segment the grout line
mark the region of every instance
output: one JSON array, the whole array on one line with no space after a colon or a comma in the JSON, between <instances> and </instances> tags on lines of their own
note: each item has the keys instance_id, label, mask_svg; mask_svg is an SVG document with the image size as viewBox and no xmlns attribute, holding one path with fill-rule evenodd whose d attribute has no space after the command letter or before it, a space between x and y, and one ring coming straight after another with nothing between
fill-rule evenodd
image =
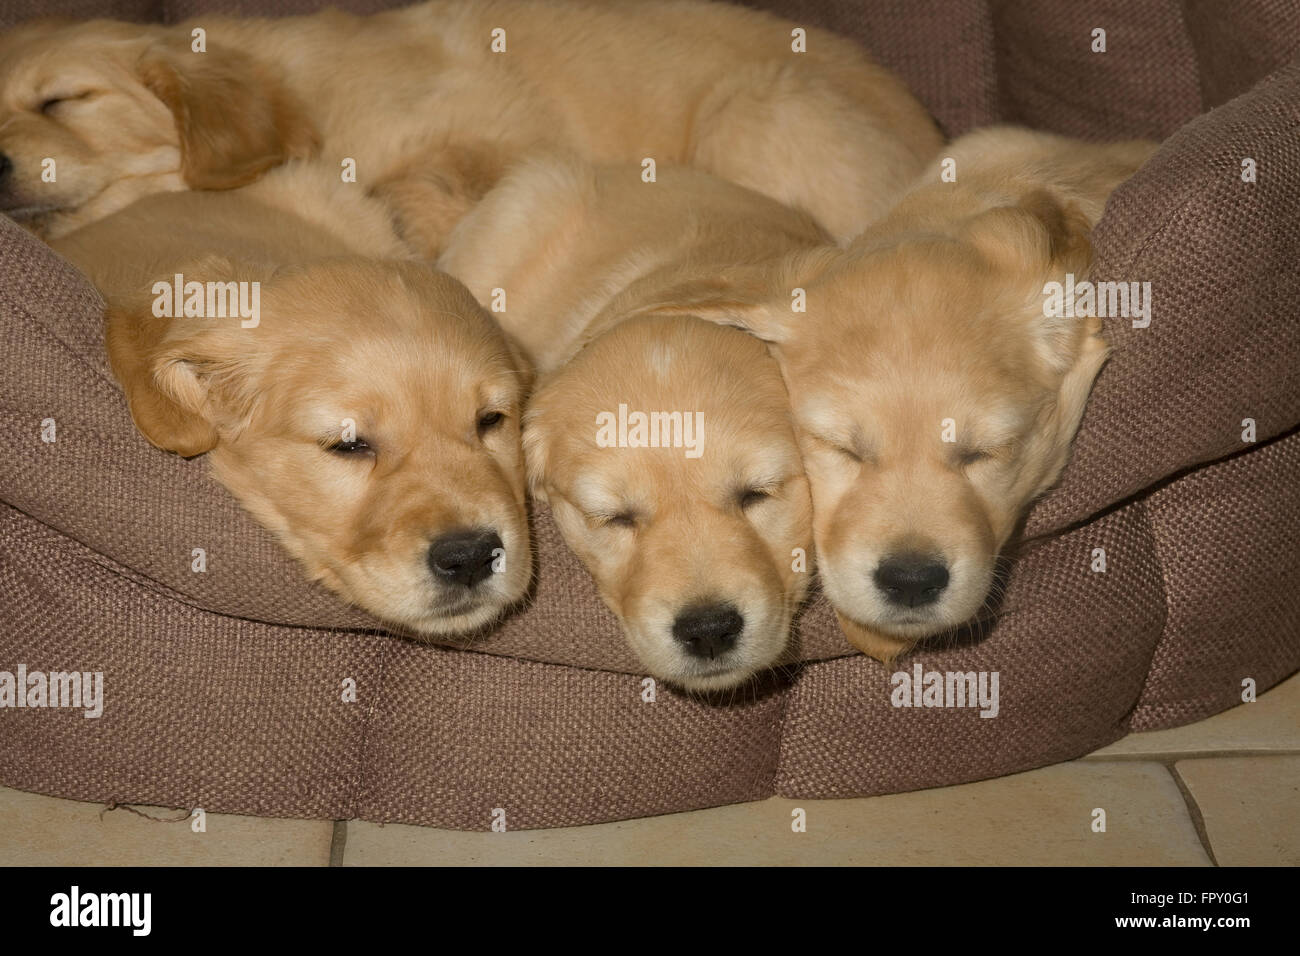
<instances>
[{"instance_id":1,"label":"grout line","mask_svg":"<svg viewBox=\"0 0 1300 956\"><path fill-rule=\"evenodd\" d=\"M1169 764L1174 761L1210 758L1264 757L1271 756L1300 756L1300 750L1292 749L1271 749L1267 750L1207 750L1185 751L1157 751L1138 753L1088 754L1076 759L1080 761L1099 762L1149 761Z\"/></svg>"},{"instance_id":2,"label":"grout line","mask_svg":"<svg viewBox=\"0 0 1300 956\"><path fill-rule=\"evenodd\" d=\"M1195 830L1202 845L1213 866L1218 868L1219 864L1213 850L1204 819L1203 815L1190 790L1177 770L1173 761L1163 764L1171 775L1183 798Z\"/></svg>"},{"instance_id":3,"label":"grout line","mask_svg":"<svg viewBox=\"0 0 1300 956\"><path fill-rule=\"evenodd\" d=\"M329 867L342 867L347 835L347 821L335 821L333 825L333 831L329 855Z\"/></svg>"}]
</instances>

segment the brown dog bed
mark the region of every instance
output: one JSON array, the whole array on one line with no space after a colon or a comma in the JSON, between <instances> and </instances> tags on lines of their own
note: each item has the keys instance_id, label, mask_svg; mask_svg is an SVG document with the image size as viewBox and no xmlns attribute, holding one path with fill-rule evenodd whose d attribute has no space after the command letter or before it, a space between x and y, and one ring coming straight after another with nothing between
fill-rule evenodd
<instances>
[{"instance_id":1,"label":"brown dog bed","mask_svg":"<svg viewBox=\"0 0 1300 956\"><path fill-rule=\"evenodd\" d=\"M1126 734L1196 720L1239 703L1246 678L1261 692L1300 667L1300 125L1300 15L1287 0L1161 0L1093 5L955 0L932 10L878 0L770 3L782 14L854 36L909 82L951 135L1002 120L1093 138L1169 137L1149 165L1116 193L1095 233L1096 279L1152 283L1151 325L1106 321L1115 355L1100 376L1064 481L1031 511L1001 609L984 634L933 642L891 667L849 652L823 602L814 602L800 618L796 662L734 700L698 700L658 687L653 702L612 618L545 513L534 516L541 566L533 606L470 647L424 646L386 635L380 625L303 582L290 558L208 477L202 460L186 462L153 449L135 432L103 354L100 299L75 270L7 220L0 220L0 321L5 349L0 388L0 589L0 671L103 671L104 715L95 720L69 709L0 709L0 784L74 799L200 807L213 811L487 828L497 807L511 829L589 823L782 795L807 799L875 794L981 779L1071 758ZM892 673L922 670L999 673L998 716L985 720L975 708L892 707ZM63 12L177 21L208 5L68 2ZM5 2L0 24L54 11L48 3ZM243 12L290 13L309 4L238 4ZM1093 28L1107 30L1107 53L1090 51ZM1255 160L1256 182L1242 182L1244 158ZM207 571L192 571L194 548L204 549ZM346 679L356 681L356 702L344 701ZM1096 549L1105 549L1106 571L1094 571Z\"/></svg>"}]
</instances>

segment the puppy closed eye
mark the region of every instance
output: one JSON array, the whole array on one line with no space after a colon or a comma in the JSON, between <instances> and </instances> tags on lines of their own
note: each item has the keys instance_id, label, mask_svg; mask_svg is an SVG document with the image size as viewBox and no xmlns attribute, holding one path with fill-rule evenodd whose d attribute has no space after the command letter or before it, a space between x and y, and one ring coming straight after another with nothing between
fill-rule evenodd
<instances>
[{"instance_id":1,"label":"puppy closed eye","mask_svg":"<svg viewBox=\"0 0 1300 956\"><path fill-rule=\"evenodd\" d=\"M93 91L85 91L78 93L72 93L49 96L42 100L37 108L37 112L48 116L58 107L64 104L88 100L93 95Z\"/></svg>"},{"instance_id":2,"label":"puppy closed eye","mask_svg":"<svg viewBox=\"0 0 1300 956\"><path fill-rule=\"evenodd\" d=\"M604 528L635 529L638 523L639 517L635 512L629 510L615 513L592 513L587 515L588 520L599 527Z\"/></svg>"},{"instance_id":3,"label":"puppy closed eye","mask_svg":"<svg viewBox=\"0 0 1300 956\"><path fill-rule=\"evenodd\" d=\"M374 450L368 442L360 438L346 441L341 440L324 445L325 450L340 457L361 457L369 454L373 454Z\"/></svg>"},{"instance_id":4,"label":"puppy closed eye","mask_svg":"<svg viewBox=\"0 0 1300 956\"><path fill-rule=\"evenodd\" d=\"M958 450L954 455L954 460L960 468L969 468L1002 460L1006 457L1009 448L1005 446L993 447L967 448Z\"/></svg>"},{"instance_id":5,"label":"puppy closed eye","mask_svg":"<svg viewBox=\"0 0 1300 956\"><path fill-rule=\"evenodd\" d=\"M750 487L737 493L737 502L742 511L747 511L754 507L759 505L772 498L775 492L774 488Z\"/></svg>"},{"instance_id":6,"label":"puppy closed eye","mask_svg":"<svg viewBox=\"0 0 1300 956\"><path fill-rule=\"evenodd\" d=\"M844 461L852 464L861 465L866 463L867 457L854 446L843 441L820 436L813 436L822 447L834 452Z\"/></svg>"},{"instance_id":7,"label":"puppy closed eye","mask_svg":"<svg viewBox=\"0 0 1300 956\"><path fill-rule=\"evenodd\" d=\"M493 410L480 413L476 425L477 435L482 438L501 427L507 418L504 412Z\"/></svg>"}]
</instances>

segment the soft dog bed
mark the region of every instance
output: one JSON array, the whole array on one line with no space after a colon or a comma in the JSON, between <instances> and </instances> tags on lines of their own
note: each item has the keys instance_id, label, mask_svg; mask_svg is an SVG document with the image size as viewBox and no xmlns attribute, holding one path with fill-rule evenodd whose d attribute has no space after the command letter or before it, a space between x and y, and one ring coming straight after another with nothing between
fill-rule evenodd
<instances>
[{"instance_id":1,"label":"soft dog bed","mask_svg":"<svg viewBox=\"0 0 1300 956\"><path fill-rule=\"evenodd\" d=\"M424 646L387 635L379 624L302 582L294 564L195 462L155 451L136 433L103 355L100 299L77 272L10 222L0 219L0 312L6 356L0 383L0 588L0 670L103 672L103 716L88 720L79 709L0 708L0 784L74 799L200 807L213 811L486 828L500 807L510 829L598 822L780 795L797 798L850 797L958 783L1066 760L1134 731L1188 723L1239 703L1247 678L1261 692L1300 667L1300 72L1300 13L1286 0L1232 3L1162 0L1092 5L955 1L931 10L877 0L772 3L777 12L852 35L905 77L951 135L1000 119L1092 138L1169 137L1157 156L1114 196L1095 234L1097 280L1151 282L1151 325L1106 321L1115 355L1100 376L1064 481L1032 510L999 614L980 639L938 640L890 667L852 653L820 599L803 613L791 666L731 701L704 701L647 685L591 582L544 513L534 515L541 565L533 606L470 647ZM896 707L894 673L997 672L997 717L974 707ZM122 18L179 20L208 5L123 3L93 11ZM0 6L0 24L51 10L48 3L12 2ZM256 13L286 13L306 5L263 3ZM1091 52L1095 27L1107 30L1107 52ZM1254 160L1255 182L1242 181L1244 159Z\"/></svg>"}]
</instances>

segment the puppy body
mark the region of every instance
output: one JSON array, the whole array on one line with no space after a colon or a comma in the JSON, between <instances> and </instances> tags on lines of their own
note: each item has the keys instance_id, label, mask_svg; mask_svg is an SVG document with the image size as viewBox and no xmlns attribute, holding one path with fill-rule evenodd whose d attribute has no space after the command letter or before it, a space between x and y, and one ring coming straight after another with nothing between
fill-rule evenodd
<instances>
[{"instance_id":1,"label":"puppy body","mask_svg":"<svg viewBox=\"0 0 1300 956\"><path fill-rule=\"evenodd\" d=\"M336 11L272 20L205 17L173 27L98 22L23 25L0 39L0 148L14 167L0 187L0 205L53 238L152 192L185 188L225 188L248 182L284 159L316 152L331 165L355 159L358 181L412 203L414 193L440 207L411 218L412 234L432 256L443 237L428 224L441 218L443 232L512 160L534 149L562 149L593 161L689 163L809 211L839 238L849 237L886 210L888 199L934 154L941 138L923 109L893 75L869 61L853 43L809 28L806 53L792 51L794 25L765 13L691 0L620 3L439 0L361 18ZM56 156L61 170L57 183L41 182L41 161ZM206 30L207 53L191 52L193 29Z\"/></svg>"},{"instance_id":2,"label":"puppy body","mask_svg":"<svg viewBox=\"0 0 1300 956\"><path fill-rule=\"evenodd\" d=\"M807 216L713 176L686 169L661 169L658 183L642 183L637 166L590 167L570 162L533 162L513 172L456 230L440 266L464 279L482 302L505 301L498 318L543 374L526 416L525 447L532 489L549 505L562 533L594 576L604 600L620 618L632 647L651 673L697 691L734 686L777 660L787 643L792 614L806 591L810 568L810 503L780 370L759 340L693 317L694 307L730 295L733 282L770 292L778 276L767 268L789 247L824 248L831 240ZM648 417L650 445L637 439L636 414ZM680 429L689 442L673 442Z\"/></svg>"},{"instance_id":3,"label":"puppy body","mask_svg":"<svg viewBox=\"0 0 1300 956\"><path fill-rule=\"evenodd\" d=\"M1089 235L1111 191L1156 148L1150 143L1092 145L1024 130L988 129L958 140L945 152L956 161L956 182L942 182L937 163L883 220L841 253L817 261L801 273L808 295L808 315L792 316L779 300L741 306L724 315L774 343L792 398L812 490L820 574L850 641L869 654L887 661L923 637L969 622L981 609L995 585L996 560L1029 503L1055 482L1064 466L1093 381L1107 355L1099 318L1044 315L1045 284L1072 274L1084 280L1091 262Z\"/></svg>"},{"instance_id":4,"label":"puppy body","mask_svg":"<svg viewBox=\"0 0 1300 956\"><path fill-rule=\"evenodd\" d=\"M1151 141L1137 140L1098 144L1012 126L993 126L974 131L949 144L899 198L887 219L878 223L872 234L885 236L926 229L945 234L959 234L964 221L995 208L1016 205L1032 195L1043 192L1061 207L1076 209L1090 229L1101 218L1108 196L1146 161L1157 146ZM946 161L951 159L956 176L955 183L941 180Z\"/></svg>"},{"instance_id":5,"label":"puppy body","mask_svg":"<svg viewBox=\"0 0 1300 956\"><path fill-rule=\"evenodd\" d=\"M209 452L214 476L300 561L307 573L355 604L413 634L460 633L481 627L523 596L531 574L519 426L526 371L500 331L459 282L422 264L368 258L366 254L404 255L382 209L320 170L289 165L245 190L181 193L152 196L53 244L96 281L108 303L106 335L110 361L141 431L157 446L187 456ZM178 273L185 283L256 283L261 312L254 325L238 316L159 316L157 282L169 287Z\"/></svg>"},{"instance_id":6,"label":"puppy body","mask_svg":"<svg viewBox=\"0 0 1300 956\"><path fill-rule=\"evenodd\" d=\"M112 222L80 229L50 244L83 271L110 304L141 295L155 279L166 278L174 265L216 254L278 267L307 264L321 259L348 256L411 260L417 256L394 232L391 220L383 205L341 181L331 168L312 161L295 161L274 170L250 186L219 193L158 194L141 200Z\"/></svg>"},{"instance_id":7,"label":"puppy body","mask_svg":"<svg viewBox=\"0 0 1300 956\"><path fill-rule=\"evenodd\" d=\"M556 370L596 336L634 315L688 314L695 308L720 309L741 297L765 296L785 291L786 260L795 254L829 250L833 242L810 216L714 176L684 167L660 169L657 183L643 183L638 166L596 165L570 160L548 158L522 163L453 232L439 266L463 281L481 302L491 302L498 287L506 293L506 305L497 318L542 375Z\"/></svg>"}]
</instances>

